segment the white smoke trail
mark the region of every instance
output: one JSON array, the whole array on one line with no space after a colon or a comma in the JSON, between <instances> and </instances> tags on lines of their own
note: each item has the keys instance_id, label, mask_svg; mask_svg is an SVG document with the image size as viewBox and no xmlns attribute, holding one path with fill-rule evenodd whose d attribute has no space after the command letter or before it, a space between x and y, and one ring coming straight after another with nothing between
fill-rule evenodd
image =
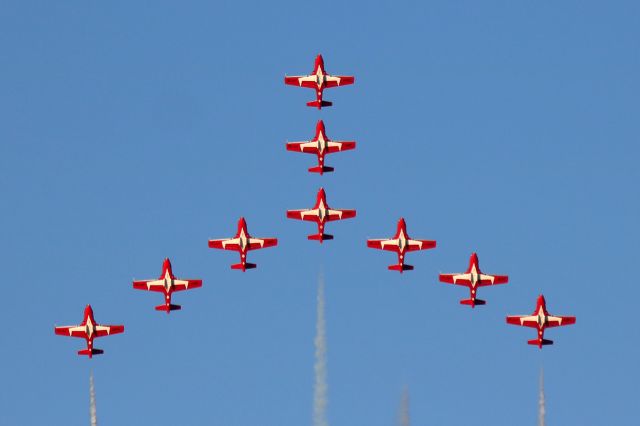
<instances>
[{"instance_id":1,"label":"white smoke trail","mask_svg":"<svg viewBox=\"0 0 640 426\"><path fill-rule=\"evenodd\" d=\"M407 386L405 386L402 394L399 412L399 417L398 422L399 426L410 426L410 404L409 391Z\"/></svg>"},{"instance_id":2,"label":"white smoke trail","mask_svg":"<svg viewBox=\"0 0 640 426\"><path fill-rule=\"evenodd\" d=\"M327 394L328 388L326 378L327 371L326 360L327 345L326 340L325 311L324 286L324 279L321 273L319 277L317 300L317 312L316 335L314 340L315 352L315 362L314 366L315 376L314 393L313 416L313 426L328 426L328 422L326 417L327 403L328 405Z\"/></svg>"},{"instance_id":3,"label":"white smoke trail","mask_svg":"<svg viewBox=\"0 0 640 426\"><path fill-rule=\"evenodd\" d=\"M546 422L545 421L545 416L546 412L545 407L544 381L544 373L542 367L540 371L539 384L539 405L538 426L545 426Z\"/></svg>"},{"instance_id":4,"label":"white smoke trail","mask_svg":"<svg viewBox=\"0 0 640 426\"><path fill-rule=\"evenodd\" d=\"M96 403L94 384L93 374L91 370L89 384L90 384L89 388L90 398L90 426L97 426Z\"/></svg>"}]
</instances>

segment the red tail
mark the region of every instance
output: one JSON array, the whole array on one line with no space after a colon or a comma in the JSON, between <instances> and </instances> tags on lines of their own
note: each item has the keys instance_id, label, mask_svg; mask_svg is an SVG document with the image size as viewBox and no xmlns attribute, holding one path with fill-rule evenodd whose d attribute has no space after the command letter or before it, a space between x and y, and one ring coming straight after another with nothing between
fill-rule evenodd
<instances>
[{"instance_id":1,"label":"red tail","mask_svg":"<svg viewBox=\"0 0 640 426\"><path fill-rule=\"evenodd\" d=\"M333 235L322 233L318 233L320 234L315 234L309 235L306 237L310 240L316 240L320 242L321 243L326 240L331 240L334 238Z\"/></svg>"},{"instance_id":2,"label":"red tail","mask_svg":"<svg viewBox=\"0 0 640 426\"><path fill-rule=\"evenodd\" d=\"M253 269L257 267L257 265L252 263L245 262L245 263L232 264L230 269L234 269L241 270L244 272L248 269Z\"/></svg>"},{"instance_id":3,"label":"red tail","mask_svg":"<svg viewBox=\"0 0 640 426\"><path fill-rule=\"evenodd\" d=\"M104 354L104 351L100 349L86 349L84 350L77 351L78 355L87 355L90 359L94 355Z\"/></svg>"},{"instance_id":4,"label":"red tail","mask_svg":"<svg viewBox=\"0 0 640 426\"><path fill-rule=\"evenodd\" d=\"M318 99L315 101L313 101L307 102L306 106L315 107L319 109L320 109L323 107L325 107L332 106L332 102Z\"/></svg>"},{"instance_id":5,"label":"red tail","mask_svg":"<svg viewBox=\"0 0 640 426\"><path fill-rule=\"evenodd\" d=\"M333 167L325 166L316 166L309 168L308 171L314 173L318 173L321 175L326 172L333 172L334 170L334 168Z\"/></svg>"},{"instance_id":6,"label":"red tail","mask_svg":"<svg viewBox=\"0 0 640 426\"><path fill-rule=\"evenodd\" d=\"M473 308L477 305L485 305L486 303L486 301L480 299L476 299L470 298L472 299L466 299L460 300L460 304L471 306Z\"/></svg>"},{"instance_id":7,"label":"red tail","mask_svg":"<svg viewBox=\"0 0 640 426\"><path fill-rule=\"evenodd\" d=\"M170 312L171 311L178 310L182 309L180 305L172 304L166 305L168 304L164 304L155 307L155 310L161 311L165 311L168 315Z\"/></svg>"},{"instance_id":8,"label":"red tail","mask_svg":"<svg viewBox=\"0 0 640 426\"><path fill-rule=\"evenodd\" d=\"M409 270L413 270L414 268L414 266L406 264L396 264L388 266L388 269L391 270L399 271L401 273L404 271Z\"/></svg>"},{"instance_id":9,"label":"red tail","mask_svg":"<svg viewBox=\"0 0 640 426\"><path fill-rule=\"evenodd\" d=\"M528 340L528 344L538 346L541 350L542 346L548 345L552 345L553 343L553 341L552 340L544 339L534 339L532 340Z\"/></svg>"}]
</instances>

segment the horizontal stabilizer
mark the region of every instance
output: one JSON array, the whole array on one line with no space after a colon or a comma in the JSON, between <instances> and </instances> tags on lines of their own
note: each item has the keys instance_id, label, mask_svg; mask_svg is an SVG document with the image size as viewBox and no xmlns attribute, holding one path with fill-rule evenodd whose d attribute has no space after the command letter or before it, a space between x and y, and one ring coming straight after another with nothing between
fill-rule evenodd
<instances>
[{"instance_id":1,"label":"horizontal stabilizer","mask_svg":"<svg viewBox=\"0 0 640 426\"><path fill-rule=\"evenodd\" d=\"M316 166L308 169L309 172L314 173L318 173L321 175L326 172L333 172L334 170L334 168L333 167L325 166Z\"/></svg>"},{"instance_id":2,"label":"horizontal stabilizer","mask_svg":"<svg viewBox=\"0 0 640 426\"><path fill-rule=\"evenodd\" d=\"M472 306L470 307L474 308L475 306L476 305L485 305L486 303L486 301L479 299L463 299L465 300L460 300L460 304Z\"/></svg>"},{"instance_id":3,"label":"horizontal stabilizer","mask_svg":"<svg viewBox=\"0 0 640 426\"><path fill-rule=\"evenodd\" d=\"M96 349L88 350L90 349L86 349L78 351L78 355L86 355L90 358L94 355L104 354L104 351L100 349Z\"/></svg>"},{"instance_id":4,"label":"horizontal stabilizer","mask_svg":"<svg viewBox=\"0 0 640 426\"><path fill-rule=\"evenodd\" d=\"M393 265L388 266L389 271L390 270L393 270L401 272L408 270L413 270L414 268L414 266L406 264L395 264Z\"/></svg>"},{"instance_id":5,"label":"horizontal stabilizer","mask_svg":"<svg viewBox=\"0 0 640 426\"><path fill-rule=\"evenodd\" d=\"M321 233L322 234L315 234L309 235L306 237L310 240L315 240L320 242L321 243L325 240L331 240L334 238L333 235Z\"/></svg>"},{"instance_id":6,"label":"horizontal stabilizer","mask_svg":"<svg viewBox=\"0 0 640 426\"><path fill-rule=\"evenodd\" d=\"M545 345L552 345L553 343L553 341L552 340L544 339L534 339L528 341L528 344L531 345L539 346L540 348Z\"/></svg>"},{"instance_id":7,"label":"horizontal stabilizer","mask_svg":"<svg viewBox=\"0 0 640 426\"><path fill-rule=\"evenodd\" d=\"M155 310L162 311L169 313L171 311L178 310L182 309L180 305L172 304L168 305L164 304L155 307Z\"/></svg>"},{"instance_id":8,"label":"horizontal stabilizer","mask_svg":"<svg viewBox=\"0 0 640 426\"><path fill-rule=\"evenodd\" d=\"M238 269L244 271L247 269L253 269L257 267L257 265L253 263L247 263L241 264L243 263L239 263L237 264L233 264L231 265L231 269Z\"/></svg>"},{"instance_id":9,"label":"horizontal stabilizer","mask_svg":"<svg viewBox=\"0 0 640 426\"><path fill-rule=\"evenodd\" d=\"M316 108L321 109L323 107L332 106L332 102L328 101L324 101L324 100L320 102L316 100L316 101L307 102L307 106L314 107L318 107Z\"/></svg>"}]
</instances>

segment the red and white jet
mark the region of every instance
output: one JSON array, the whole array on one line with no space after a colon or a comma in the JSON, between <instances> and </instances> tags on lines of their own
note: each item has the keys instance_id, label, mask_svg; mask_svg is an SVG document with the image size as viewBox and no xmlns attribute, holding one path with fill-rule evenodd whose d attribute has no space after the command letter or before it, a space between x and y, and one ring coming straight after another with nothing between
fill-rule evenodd
<instances>
[{"instance_id":1,"label":"red and white jet","mask_svg":"<svg viewBox=\"0 0 640 426\"><path fill-rule=\"evenodd\" d=\"M239 269L244 272L248 269L256 268L257 265L246 261L248 251L276 246L277 244L277 238L254 238L248 233L245 219L241 217L238 222L237 231L236 235L232 238L224 239L212 239L208 241L208 246L212 248L236 251L240 252L240 263L231 265L231 269Z\"/></svg>"},{"instance_id":2,"label":"red and white jet","mask_svg":"<svg viewBox=\"0 0 640 426\"><path fill-rule=\"evenodd\" d=\"M87 355L90 359L94 355L103 354L103 350L93 348L93 338L101 337L124 332L124 325L101 325L96 322L94 318L91 306L87 305L84 311L84 317L83 321L80 325L55 327L55 334L66 336L82 338L86 339L87 349L78 351L78 355Z\"/></svg>"},{"instance_id":3,"label":"red and white jet","mask_svg":"<svg viewBox=\"0 0 640 426\"><path fill-rule=\"evenodd\" d=\"M431 249L436 247L436 241L430 240L416 240L409 237L406 230L406 224L404 219L400 218L397 225L397 230L395 236L391 239L371 239L367 240L367 246L371 248L396 252L398 256L398 264L388 266L388 270L395 270L401 273L406 270L414 270L413 266L404 263L406 252Z\"/></svg>"},{"instance_id":4,"label":"red and white jet","mask_svg":"<svg viewBox=\"0 0 640 426\"><path fill-rule=\"evenodd\" d=\"M325 190L321 187L317 194L316 203L312 209L288 210L286 213L287 218L299 220L311 221L316 222L318 230L318 234L313 234L306 237L310 240L316 240L321 243L325 240L331 240L334 236L324 233L324 230L326 222L348 219L356 216L356 210L348 209L333 209L327 204Z\"/></svg>"},{"instance_id":5,"label":"red and white jet","mask_svg":"<svg viewBox=\"0 0 640 426\"><path fill-rule=\"evenodd\" d=\"M316 101L307 102L307 106L316 107L320 109L325 106L331 106L332 102L322 100L322 96L324 88L329 88L353 84L356 79L352 76L334 76L325 72L323 57L319 54L316 58L313 73L305 76L285 76L284 83L290 85L311 88L316 91Z\"/></svg>"},{"instance_id":6,"label":"red and white jet","mask_svg":"<svg viewBox=\"0 0 640 426\"><path fill-rule=\"evenodd\" d=\"M505 284L508 282L508 276L504 275L495 275L483 274L480 269L478 258L476 253L472 253L469 262L469 266L465 273L453 274L440 274L439 279L441 282L454 284L469 287L470 291L470 299L460 300L460 304L469 305L473 308L477 305L483 305L487 303L483 300L476 298L477 288L490 285Z\"/></svg>"},{"instance_id":7,"label":"red and white jet","mask_svg":"<svg viewBox=\"0 0 640 426\"><path fill-rule=\"evenodd\" d=\"M528 340L528 344L532 345L536 345L541 349L543 345L549 345L554 344L552 340L544 339L544 332L546 328L576 324L576 316L554 316L549 313L546 308L546 302L544 296L540 295L537 300L536 310L529 316L506 316L506 322L510 324L521 326L536 328L538 332L537 338L532 340Z\"/></svg>"},{"instance_id":8,"label":"red and white jet","mask_svg":"<svg viewBox=\"0 0 640 426\"><path fill-rule=\"evenodd\" d=\"M333 167L324 166L324 160L326 155L332 153L355 149L356 145L356 141L331 141L326 135L323 121L319 120L316 127L315 137L311 141L297 142L290 142L286 144L287 151L299 152L317 155L318 161L318 166L309 168L308 171L314 173L318 173L321 175L325 172L330 172L335 171Z\"/></svg>"},{"instance_id":9,"label":"red and white jet","mask_svg":"<svg viewBox=\"0 0 640 426\"><path fill-rule=\"evenodd\" d=\"M165 297L165 304L156 306L155 310L164 311L168 314L172 311L181 309L181 305L171 304L171 298L173 292L202 287L202 280L198 279L190 279L184 280L176 278L173 274L170 260L166 258L163 263L162 273L157 280L139 280L133 281L133 288L141 290L159 292L163 292Z\"/></svg>"}]
</instances>

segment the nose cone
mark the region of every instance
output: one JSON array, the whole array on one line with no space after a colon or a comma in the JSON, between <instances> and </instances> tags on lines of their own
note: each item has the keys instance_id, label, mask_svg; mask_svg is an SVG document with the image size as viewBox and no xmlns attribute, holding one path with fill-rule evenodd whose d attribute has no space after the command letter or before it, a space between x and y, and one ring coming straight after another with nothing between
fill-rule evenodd
<instances>
[{"instance_id":1,"label":"nose cone","mask_svg":"<svg viewBox=\"0 0 640 426\"><path fill-rule=\"evenodd\" d=\"M469 264L470 269L473 265L476 265L476 267L479 267L478 262L479 264L477 253L473 252L470 257Z\"/></svg>"},{"instance_id":2,"label":"nose cone","mask_svg":"<svg viewBox=\"0 0 640 426\"><path fill-rule=\"evenodd\" d=\"M400 230L406 230L406 223L404 219L404 218L401 217L398 222L397 225L397 229Z\"/></svg>"},{"instance_id":3,"label":"nose cone","mask_svg":"<svg viewBox=\"0 0 640 426\"><path fill-rule=\"evenodd\" d=\"M94 315L93 314L92 308L90 304L88 304L85 308L84 313L85 317L90 316Z\"/></svg>"},{"instance_id":4,"label":"nose cone","mask_svg":"<svg viewBox=\"0 0 640 426\"><path fill-rule=\"evenodd\" d=\"M321 200L326 202L326 194L323 188L321 187L318 192L317 195L317 201L319 201Z\"/></svg>"},{"instance_id":5,"label":"nose cone","mask_svg":"<svg viewBox=\"0 0 640 426\"><path fill-rule=\"evenodd\" d=\"M543 306L541 307L546 307L546 301L543 295L542 294L538 296L537 303L538 307Z\"/></svg>"},{"instance_id":6,"label":"nose cone","mask_svg":"<svg viewBox=\"0 0 640 426\"><path fill-rule=\"evenodd\" d=\"M322 119L317 122L316 129L316 137L320 135L322 132L323 136L325 132L325 127Z\"/></svg>"},{"instance_id":7,"label":"nose cone","mask_svg":"<svg viewBox=\"0 0 640 426\"><path fill-rule=\"evenodd\" d=\"M245 228L246 228L246 222L244 217L241 217L238 222L238 230Z\"/></svg>"},{"instance_id":8,"label":"nose cone","mask_svg":"<svg viewBox=\"0 0 640 426\"><path fill-rule=\"evenodd\" d=\"M315 63L315 67L324 67L324 63L323 58L321 54L319 54L316 56Z\"/></svg>"},{"instance_id":9,"label":"nose cone","mask_svg":"<svg viewBox=\"0 0 640 426\"><path fill-rule=\"evenodd\" d=\"M169 258L165 258L164 262L163 263L163 276L168 270L171 274L171 263Z\"/></svg>"}]
</instances>

